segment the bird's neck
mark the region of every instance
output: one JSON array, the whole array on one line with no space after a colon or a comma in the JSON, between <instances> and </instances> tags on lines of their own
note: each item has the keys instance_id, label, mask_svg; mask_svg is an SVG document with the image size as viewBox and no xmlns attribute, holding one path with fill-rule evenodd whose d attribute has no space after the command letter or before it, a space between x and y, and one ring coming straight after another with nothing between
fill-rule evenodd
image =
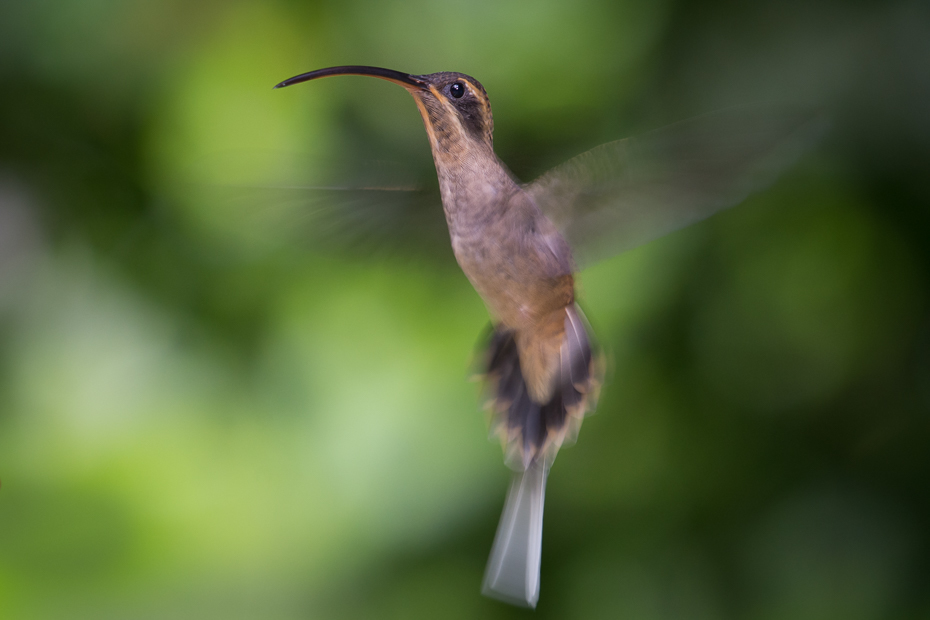
<instances>
[{"instance_id":1,"label":"bird's neck","mask_svg":"<svg viewBox=\"0 0 930 620\"><path fill-rule=\"evenodd\" d=\"M475 229L477 224L500 212L507 199L517 188L516 184L494 153L491 135L476 135L465 127L460 118L437 100L414 96L415 100L425 125L439 181L443 205L450 231L453 236L466 229Z\"/></svg>"},{"instance_id":2,"label":"bird's neck","mask_svg":"<svg viewBox=\"0 0 930 620\"><path fill-rule=\"evenodd\" d=\"M492 147L483 141L479 141L467 135L445 136L440 140L431 132L430 139L433 157L437 172L444 209L451 233L455 235L466 227L473 228L475 223L492 218L502 210L507 200L517 188L516 184L494 153Z\"/></svg>"}]
</instances>

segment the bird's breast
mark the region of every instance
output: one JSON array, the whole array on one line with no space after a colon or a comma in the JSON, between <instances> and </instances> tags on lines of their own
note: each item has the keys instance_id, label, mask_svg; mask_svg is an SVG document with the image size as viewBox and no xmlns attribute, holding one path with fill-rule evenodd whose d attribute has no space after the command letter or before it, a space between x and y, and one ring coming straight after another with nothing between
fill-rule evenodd
<instances>
[{"instance_id":1,"label":"bird's breast","mask_svg":"<svg viewBox=\"0 0 930 620\"><path fill-rule=\"evenodd\" d=\"M546 315L573 302L574 289L570 266L570 257L559 257L548 240L525 229L490 226L485 230L475 231L472 235L452 234L452 246L457 260L463 271L495 317L512 328L523 329L533 325Z\"/></svg>"}]
</instances>

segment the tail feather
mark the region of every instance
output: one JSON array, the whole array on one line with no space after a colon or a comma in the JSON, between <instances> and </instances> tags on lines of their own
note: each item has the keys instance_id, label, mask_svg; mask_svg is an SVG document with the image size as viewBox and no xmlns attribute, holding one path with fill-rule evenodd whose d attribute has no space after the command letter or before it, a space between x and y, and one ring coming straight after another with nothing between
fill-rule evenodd
<instances>
[{"instance_id":1,"label":"tail feather","mask_svg":"<svg viewBox=\"0 0 930 620\"><path fill-rule=\"evenodd\" d=\"M546 481L549 467L544 463L535 463L522 472L515 473L498 527L484 576L482 594L516 605L535 608L539 597L543 514Z\"/></svg>"},{"instance_id":2,"label":"tail feather","mask_svg":"<svg viewBox=\"0 0 930 620\"><path fill-rule=\"evenodd\" d=\"M565 306L564 326L556 324L557 329L546 333L562 340L551 352L560 359L551 360L556 370L545 402L537 402L531 394L522 370L517 333L498 324L491 336L486 357L486 376L491 394L492 432L500 435L505 447L505 462L516 471L511 485L485 572L482 594L513 604L535 608L539 593L540 560L545 487L549 468L560 446L574 439L584 414L594 407L603 369L600 358L593 355L587 328L576 305Z\"/></svg>"},{"instance_id":3,"label":"tail feather","mask_svg":"<svg viewBox=\"0 0 930 620\"><path fill-rule=\"evenodd\" d=\"M588 337L587 331L578 312L574 307L566 310L565 329L565 337L562 350L563 376L563 381L574 388L576 392L585 392L591 375L592 352Z\"/></svg>"},{"instance_id":4,"label":"tail feather","mask_svg":"<svg viewBox=\"0 0 930 620\"><path fill-rule=\"evenodd\" d=\"M594 407L601 378L600 360L593 355L587 329L576 307L572 305L565 308L564 330L561 334L562 341L558 351L558 370L547 402L536 402L529 392L521 367L515 332L501 326L496 327L490 339L485 365L490 391L490 407L493 413L492 431L500 435L504 444L507 463L516 470L526 469L532 462L541 458L550 462L564 442L571 441L585 413Z\"/></svg>"}]
</instances>

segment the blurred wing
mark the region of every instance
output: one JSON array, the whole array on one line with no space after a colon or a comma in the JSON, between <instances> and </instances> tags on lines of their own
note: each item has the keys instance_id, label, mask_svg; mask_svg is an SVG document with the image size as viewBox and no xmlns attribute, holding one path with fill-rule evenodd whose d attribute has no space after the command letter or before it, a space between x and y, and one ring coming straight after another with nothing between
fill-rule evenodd
<instances>
[{"instance_id":1,"label":"blurred wing","mask_svg":"<svg viewBox=\"0 0 930 620\"><path fill-rule=\"evenodd\" d=\"M434 172L415 174L398 166L385 166L356 163L350 173L329 175L333 180L324 184L303 183L298 180L274 185L250 185L218 184L205 189L224 212L238 219L241 227L265 247L289 246L302 249L354 256L404 255L452 257L449 238Z\"/></svg>"},{"instance_id":2,"label":"blurred wing","mask_svg":"<svg viewBox=\"0 0 930 620\"><path fill-rule=\"evenodd\" d=\"M253 233L278 244L287 244L309 249L363 256L402 253L428 254L441 253L449 254L449 238L438 193L416 188L388 188L324 186L275 186L245 187L228 186L217 190L223 202L233 206L240 213L250 210Z\"/></svg>"},{"instance_id":3,"label":"blurred wing","mask_svg":"<svg viewBox=\"0 0 930 620\"><path fill-rule=\"evenodd\" d=\"M720 210L737 204L749 195L770 183L822 134L825 124L821 118L809 113L778 111L768 108L747 108L721 111L672 125L641 136L603 144L556 167L524 187L540 208L563 233L573 249L576 261L582 266L632 248L710 216Z\"/></svg>"}]
</instances>

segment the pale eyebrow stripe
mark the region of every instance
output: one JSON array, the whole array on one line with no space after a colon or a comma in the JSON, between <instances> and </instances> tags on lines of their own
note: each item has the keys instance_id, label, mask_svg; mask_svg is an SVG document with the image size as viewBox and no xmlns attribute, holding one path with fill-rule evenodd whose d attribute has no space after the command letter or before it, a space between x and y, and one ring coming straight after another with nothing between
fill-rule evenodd
<instances>
[{"instance_id":1,"label":"pale eyebrow stripe","mask_svg":"<svg viewBox=\"0 0 930 620\"><path fill-rule=\"evenodd\" d=\"M451 115L455 120L457 128L461 134L465 134L465 129L463 126L460 118L458 112L447 98L443 95L430 83L429 88L431 92L441 104L453 113ZM460 80L468 84L470 89L471 87L467 80Z\"/></svg>"},{"instance_id":2,"label":"pale eyebrow stripe","mask_svg":"<svg viewBox=\"0 0 930 620\"><path fill-rule=\"evenodd\" d=\"M468 87L473 96L481 103L483 116L487 117L490 116L489 102L486 96L483 92L479 92L479 89L468 80L466 79L461 79Z\"/></svg>"}]
</instances>

